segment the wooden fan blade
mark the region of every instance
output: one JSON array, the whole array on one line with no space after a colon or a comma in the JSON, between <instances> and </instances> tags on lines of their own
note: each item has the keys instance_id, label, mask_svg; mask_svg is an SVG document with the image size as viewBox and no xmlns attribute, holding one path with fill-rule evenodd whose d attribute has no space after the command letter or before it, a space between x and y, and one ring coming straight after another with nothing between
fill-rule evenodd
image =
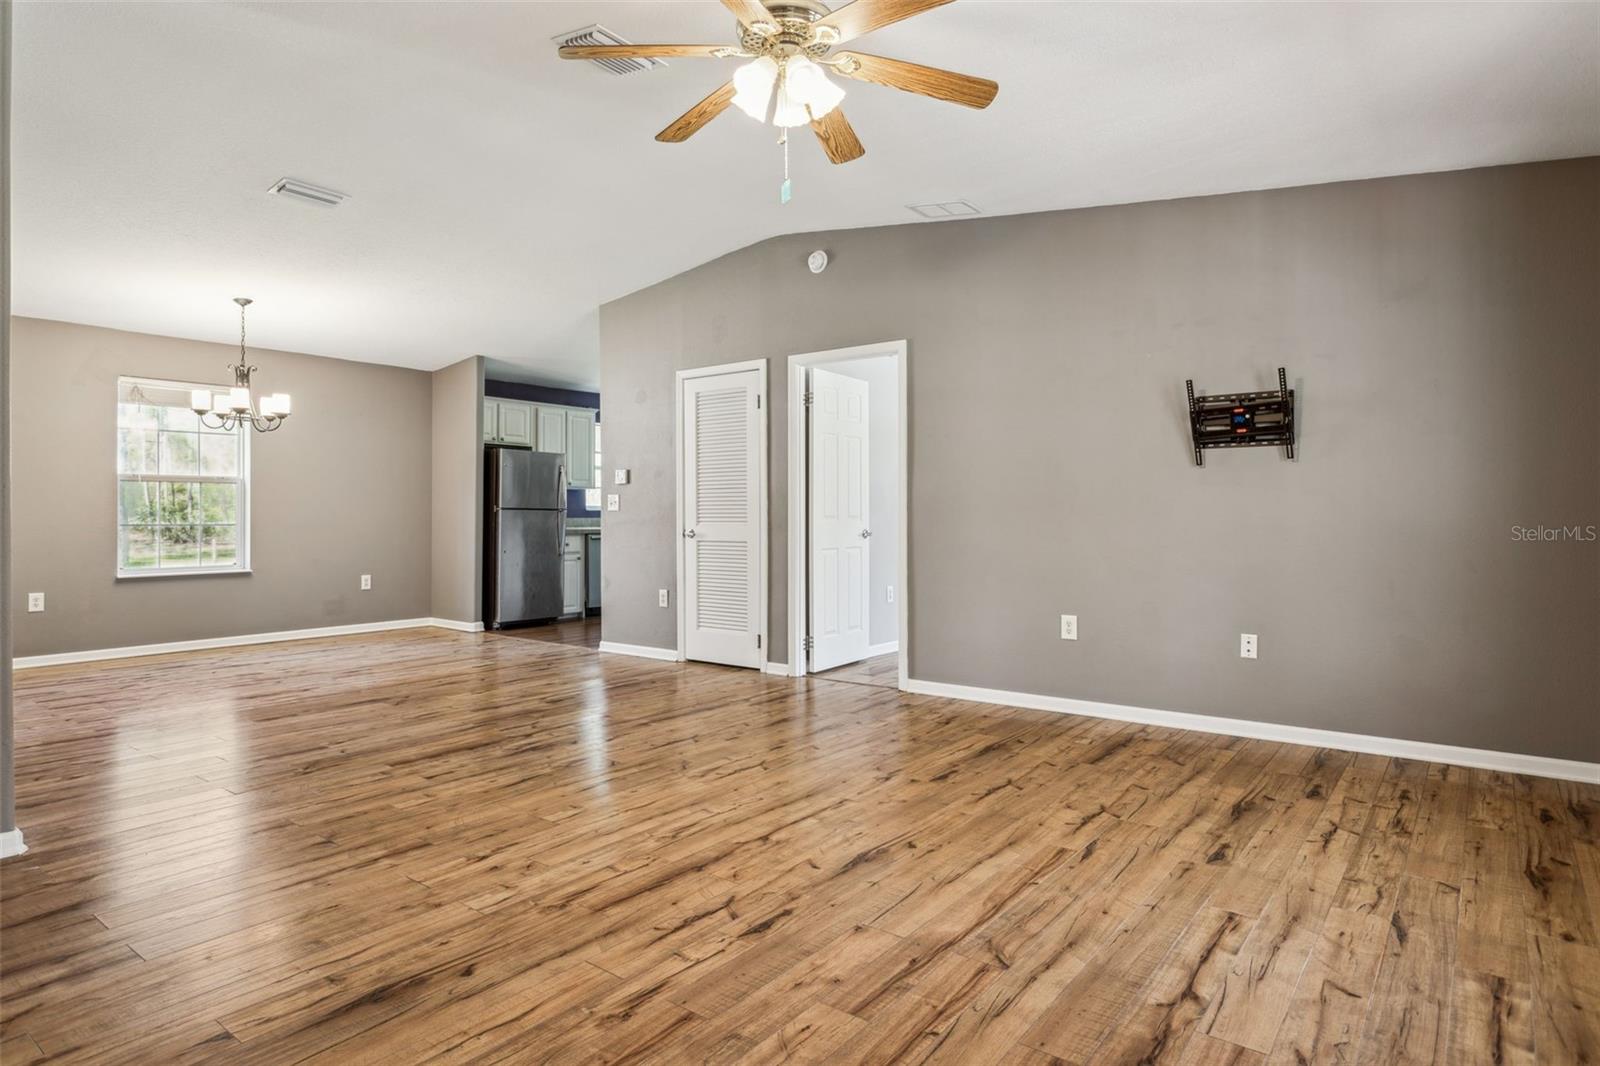
<instances>
[{"instance_id":1,"label":"wooden fan blade","mask_svg":"<svg viewBox=\"0 0 1600 1066\"><path fill-rule=\"evenodd\" d=\"M980 109L987 107L995 98L999 87L994 81L898 60L852 52L842 52L831 58L841 61L830 69L843 76Z\"/></svg>"},{"instance_id":2,"label":"wooden fan blade","mask_svg":"<svg viewBox=\"0 0 1600 1066\"><path fill-rule=\"evenodd\" d=\"M574 45L564 46L559 49L560 58L568 59L699 57L715 57L720 53L737 51L724 45L683 45L665 44L637 45L629 44L589 46Z\"/></svg>"},{"instance_id":3,"label":"wooden fan blade","mask_svg":"<svg viewBox=\"0 0 1600 1066\"><path fill-rule=\"evenodd\" d=\"M838 31L838 44L948 3L952 0L854 0L824 17L814 25L831 27Z\"/></svg>"},{"instance_id":4,"label":"wooden fan blade","mask_svg":"<svg viewBox=\"0 0 1600 1066\"><path fill-rule=\"evenodd\" d=\"M764 23L775 28L777 24L771 13L757 0L722 0L723 5L734 14L741 24L750 27L760 23Z\"/></svg>"},{"instance_id":5,"label":"wooden fan blade","mask_svg":"<svg viewBox=\"0 0 1600 1066\"><path fill-rule=\"evenodd\" d=\"M811 120L810 126L824 148L831 162L841 164L859 158L865 154L865 150L851 125L845 117L841 108L836 107L820 119Z\"/></svg>"},{"instance_id":6,"label":"wooden fan blade","mask_svg":"<svg viewBox=\"0 0 1600 1066\"><path fill-rule=\"evenodd\" d=\"M674 143L686 140L729 107L735 93L735 88L731 80L714 91L656 135L657 141Z\"/></svg>"}]
</instances>

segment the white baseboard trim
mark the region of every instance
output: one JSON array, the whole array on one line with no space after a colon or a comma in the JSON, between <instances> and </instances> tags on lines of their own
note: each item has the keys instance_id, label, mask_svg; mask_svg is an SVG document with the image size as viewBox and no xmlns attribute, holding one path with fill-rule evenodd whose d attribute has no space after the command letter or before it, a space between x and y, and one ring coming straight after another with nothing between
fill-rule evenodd
<instances>
[{"instance_id":1,"label":"white baseboard trim","mask_svg":"<svg viewBox=\"0 0 1600 1066\"><path fill-rule=\"evenodd\" d=\"M20 829L14 829L0 834L0 859L8 858L25 853L28 849L24 842L22 833Z\"/></svg>"},{"instance_id":2,"label":"white baseboard trim","mask_svg":"<svg viewBox=\"0 0 1600 1066\"><path fill-rule=\"evenodd\" d=\"M611 642L602 640L597 649L602 653L617 654L673 662L678 662L679 658L676 649Z\"/></svg>"},{"instance_id":3,"label":"white baseboard trim","mask_svg":"<svg viewBox=\"0 0 1600 1066\"><path fill-rule=\"evenodd\" d=\"M456 631L473 633L485 631L485 626L483 622L469 622L440 618L430 618L421 621L428 625Z\"/></svg>"},{"instance_id":4,"label":"white baseboard trim","mask_svg":"<svg viewBox=\"0 0 1600 1066\"><path fill-rule=\"evenodd\" d=\"M20 657L13 659L13 669L23 669L249 645L426 627L437 627L469 632L482 631L482 624L432 618L406 619L240 635L224 637Z\"/></svg>"},{"instance_id":5,"label":"white baseboard trim","mask_svg":"<svg viewBox=\"0 0 1600 1066\"><path fill-rule=\"evenodd\" d=\"M869 646L868 653L868 657L873 657L899 652L899 642L897 640Z\"/></svg>"},{"instance_id":6,"label":"white baseboard trim","mask_svg":"<svg viewBox=\"0 0 1600 1066\"><path fill-rule=\"evenodd\" d=\"M912 693L1225 735L1495 770L1506 772L1600 784L1600 763L1593 763L1303 727L1121 705L920 680L908 678L904 690Z\"/></svg>"},{"instance_id":7,"label":"white baseboard trim","mask_svg":"<svg viewBox=\"0 0 1600 1066\"><path fill-rule=\"evenodd\" d=\"M764 667L764 672L770 675L787 677L791 676L791 669L789 665L784 663L767 662Z\"/></svg>"}]
</instances>

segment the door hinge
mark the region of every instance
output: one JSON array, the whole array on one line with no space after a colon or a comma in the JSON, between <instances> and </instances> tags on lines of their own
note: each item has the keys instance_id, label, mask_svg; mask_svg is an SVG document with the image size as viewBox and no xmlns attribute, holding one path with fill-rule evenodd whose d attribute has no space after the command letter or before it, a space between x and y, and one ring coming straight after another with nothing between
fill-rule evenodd
<instances>
[{"instance_id":1,"label":"door hinge","mask_svg":"<svg viewBox=\"0 0 1600 1066\"><path fill-rule=\"evenodd\" d=\"M758 634L756 636L757 646L759 650L762 646L762 637Z\"/></svg>"},{"instance_id":2,"label":"door hinge","mask_svg":"<svg viewBox=\"0 0 1600 1066\"><path fill-rule=\"evenodd\" d=\"M802 398L803 406L808 408L812 406L814 397L814 394L810 392L805 392Z\"/></svg>"},{"instance_id":3,"label":"door hinge","mask_svg":"<svg viewBox=\"0 0 1600 1066\"><path fill-rule=\"evenodd\" d=\"M814 640L812 636L808 635L803 638L803 646L805 651L809 653L814 649Z\"/></svg>"}]
</instances>

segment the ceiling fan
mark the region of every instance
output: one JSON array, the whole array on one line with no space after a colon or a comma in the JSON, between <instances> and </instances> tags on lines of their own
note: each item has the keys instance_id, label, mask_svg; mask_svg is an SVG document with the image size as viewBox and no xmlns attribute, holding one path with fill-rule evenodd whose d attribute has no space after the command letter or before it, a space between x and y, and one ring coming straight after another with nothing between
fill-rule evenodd
<instances>
[{"instance_id":1,"label":"ceiling fan","mask_svg":"<svg viewBox=\"0 0 1600 1066\"><path fill-rule=\"evenodd\" d=\"M809 124L833 164L842 164L861 157L866 151L838 105L845 91L828 78L824 68L841 77L874 83L979 109L989 106L999 90L996 82L914 63L851 51L832 52L835 47L873 31L947 3L952 0L854 0L833 11L817 0L720 0L738 18L738 45L568 45L559 50L563 59L700 57L749 59L723 84L656 135L661 142L683 142L732 105L759 121L786 129Z\"/></svg>"}]
</instances>

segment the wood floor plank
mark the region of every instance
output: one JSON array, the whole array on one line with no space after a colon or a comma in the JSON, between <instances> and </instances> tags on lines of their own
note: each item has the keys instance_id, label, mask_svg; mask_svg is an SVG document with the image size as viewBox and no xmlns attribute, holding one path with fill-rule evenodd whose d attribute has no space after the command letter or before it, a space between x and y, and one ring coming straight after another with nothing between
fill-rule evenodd
<instances>
[{"instance_id":1,"label":"wood floor plank","mask_svg":"<svg viewBox=\"0 0 1600 1066\"><path fill-rule=\"evenodd\" d=\"M31 849L0 870L0 1055L5 1061L354 1064L902 1062L1025 1066L1600 1062L1600 791L1590 786L914 695L854 681L885 678L885 662L840 681L594 655L587 622L561 640L416 630L23 671L17 678L17 794Z\"/></svg>"}]
</instances>

